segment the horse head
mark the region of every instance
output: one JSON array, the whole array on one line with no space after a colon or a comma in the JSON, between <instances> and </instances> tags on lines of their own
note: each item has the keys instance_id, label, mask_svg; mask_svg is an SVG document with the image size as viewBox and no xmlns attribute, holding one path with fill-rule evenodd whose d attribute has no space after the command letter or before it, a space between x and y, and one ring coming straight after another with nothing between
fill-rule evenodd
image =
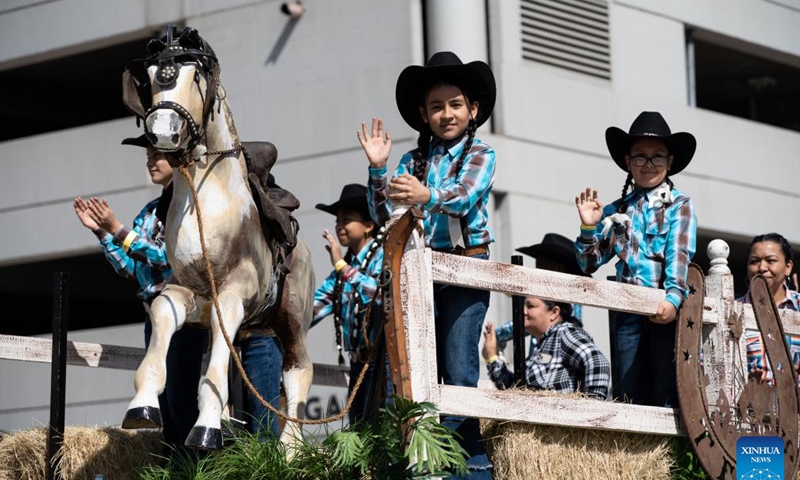
<instances>
[{"instance_id":1,"label":"horse head","mask_svg":"<svg viewBox=\"0 0 800 480\"><path fill-rule=\"evenodd\" d=\"M190 151L200 144L209 120L212 116L219 82L219 63L213 50L194 28L186 27L180 31L173 25L169 25L164 36L150 41L147 46L149 56L129 63L123 76L124 93L123 100L128 109L137 115L137 120L143 119L147 136L154 147L160 150L169 152Z\"/></svg>"}]
</instances>

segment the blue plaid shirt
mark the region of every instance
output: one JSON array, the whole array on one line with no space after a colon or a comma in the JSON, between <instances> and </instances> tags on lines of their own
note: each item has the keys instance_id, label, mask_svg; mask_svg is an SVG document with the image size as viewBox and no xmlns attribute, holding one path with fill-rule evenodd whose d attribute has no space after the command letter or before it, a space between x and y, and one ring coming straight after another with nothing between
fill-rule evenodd
<instances>
[{"instance_id":1,"label":"blue plaid shirt","mask_svg":"<svg viewBox=\"0 0 800 480\"><path fill-rule=\"evenodd\" d=\"M165 227L156 216L156 209L158 205L159 197L147 203L134 220L133 229L129 229L123 226L114 236L102 231L96 232L105 256L118 274L126 278L137 280L140 287L136 295L149 304L164 288L166 280L171 276L172 272L167 259L167 251L165 239Z\"/></svg>"},{"instance_id":2,"label":"blue plaid shirt","mask_svg":"<svg viewBox=\"0 0 800 480\"><path fill-rule=\"evenodd\" d=\"M608 361L599 350L591 337L585 330L568 322L562 321L550 327L542 337L541 341L530 351L525 363L526 367L525 378L527 387L536 390L553 390L560 393L566 393L578 391L590 396L602 399L607 398L610 379L610 366ZM498 389L512 388L514 382L513 373L509 371L502 358L487 365L489 376Z\"/></svg>"},{"instance_id":3,"label":"blue plaid shirt","mask_svg":"<svg viewBox=\"0 0 800 480\"><path fill-rule=\"evenodd\" d=\"M426 182L431 194L430 202L422 206L425 215L424 224L428 245L434 250L451 250L454 246L450 236L449 217L459 218L464 246L477 246L494 242L494 237L487 225L488 217L487 206L494 181L495 163L495 154L492 148L475 138L460 170L456 171L457 160L461 154L467 139L466 134L461 140L448 148L444 143L435 138L431 143L428 158L429 165ZM392 207L388 195L387 167L377 169L369 167L368 199L371 215L381 226L389 219ZM406 153L401 159L394 177L410 172L413 162L412 151Z\"/></svg>"},{"instance_id":4,"label":"blue plaid shirt","mask_svg":"<svg viewBox=\"0 0 800 480\"><path fill-rule=\"evenodd\" d=\"M359 268L366 256L374 240L368 244L356 255L348 254L347 262L355 271L345 278L339 302L342 310L341 314L344 348L348 351L355 351L357 347L365 346L362 329L363 316L377 289L383 261L383 248L378 248L363 273ZM333 270L315 292L314 303L314 317L310 326L313 327L326 317L334 313L334 291L337 277L340 273ZM370 342L374 344L378 326L373 321L369 326L369 334ZM355 296L365 305L357 319L355 315ZM382 309L382 303L379 295L376 305L372 306L373 311ZM342 269L341 274L347 274L346 269Z\"/></svg>"},{"instance_id":5,"label":"blue plaid shirt","mask_svg":"<svg viewBox=\"0 0 800 480\"><path fill-rule=\"evenodd\" d=\"M647 191L636 188L631 193L604 208L602 220L616 213L623 202L626 206L625 212L631 221L626 224L614 224L610 237L602 239L600 223L595 231L583 230L575 243L577 259L584 272L592 273L616 255L619 259L616 265L616 281L624 283L655 288L663 286L666 291L666 299L678 310L688 291L687 283L688 267L696 249L697 223L696 214L691 200L686 194L672 188L672 202L665 205L658 204L651 208L649 204L658 188Z\"/></svg>"}]
</instances>

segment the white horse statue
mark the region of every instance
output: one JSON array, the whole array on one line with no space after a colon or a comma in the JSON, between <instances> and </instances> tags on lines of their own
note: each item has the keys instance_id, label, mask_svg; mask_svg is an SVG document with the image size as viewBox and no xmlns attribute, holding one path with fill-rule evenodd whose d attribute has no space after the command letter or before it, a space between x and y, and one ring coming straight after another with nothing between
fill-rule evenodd
<instances>
[{"instance_id":1,"label":"white horse statue","mask_svg":"<svg viewBox=\"0 0 800 480\"><path fill-rule=\"evenodd\" d=\"M228 368L231 352L219 323L232 340L240 327L258 321L260 327L273 329L283 346L283 380L289 417L302 418L312 379L312 366L305 343L313 308L314 276L308 248L299 240L291 255L280 298L277 297L275 241L262 231L258 208L249 185L245 158L219 78L219 64L213 50L194 29L168 26L166 36L148 43L149 57L131 63L123 76L125 105L144 121L148 138L156 149L175 154L173 193L166 222L166 238L173 275L151 306L152 336L150 345L135 377L135 393L122 424L124 428L160 428L159 396L166 383L166 354L172 335L188 322L211 328L211 346L209 364L200 382L198 396L199 416L185 443L191 447L214 451L222 447L221 416L228 401ZM299 424L288 421L280 437L288 445L301 434ZM206 271L209 261L217 291L215 296ZM269 303L277 301L276 309L267 310ZM264 326L265 312L278 311L269 315ZM215 306L215 297L222 317Z\"/></svg>"}]
</instances>

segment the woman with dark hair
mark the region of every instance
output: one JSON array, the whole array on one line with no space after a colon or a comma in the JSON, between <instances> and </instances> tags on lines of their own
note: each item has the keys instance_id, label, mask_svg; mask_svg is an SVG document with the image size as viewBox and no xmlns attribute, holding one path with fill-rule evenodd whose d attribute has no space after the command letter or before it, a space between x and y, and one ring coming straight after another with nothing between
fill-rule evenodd
<instances>
[{"instance_id":1,"label":"woman with dark hair","mask_svg":"<svg viewBox=\"0 0 800 480\"><path fill-rule=\"evenodd\" d=\"M552 390L563 393L578 391L590 396L602 399L607 398L610 378L610 367L608 361L599 350L590 335L578 325L572 314L572 306L567 303L561 303L544 300L534 297L526 297L524 307L524 329L536 339L536 346L530 350L526 363L525 383L528 388L538 390ZM483 354L491 379L500 390L514 387L513 375L497 353L497 340L493 323L488 322L485 328Z\"/></svg>"},{"instance_id":2,"label":"woman with dark hair","mask_svg":"<svg viewBox=\"0 0 800 480\"><path fill-rule=\"evenodd\" d=\"M764 277L771 292L775 303L778 308L800 311L800 293L791 289L789 285L793 266L793 250L790 244L782 235L775 233L768 233L754 237L751 243L747 263L747 275L748 283L757 273ZM767 381L772 380L772 373L764 357L760 332L753 330L747 330L745 334L748 368L751 376ZM796 373L800 364L800 336L793 334L786 334L786 341L789 346L795 371ZM751 303L749 290L744 296L736 300L746 304Z\"/></svg>"}]
</instances>

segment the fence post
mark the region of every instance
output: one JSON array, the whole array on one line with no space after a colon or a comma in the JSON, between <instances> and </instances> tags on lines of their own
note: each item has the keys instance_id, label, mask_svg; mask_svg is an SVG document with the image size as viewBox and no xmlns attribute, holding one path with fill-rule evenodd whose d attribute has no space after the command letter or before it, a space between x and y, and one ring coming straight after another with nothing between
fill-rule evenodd
<instances>
[{"instance_id":1,"label":"fence post","mask_svg":"<svg viewBox=\"0 0 800 480\"><path fill-rule=\"evenodd\" d=\"M742 373L734 370L734 361L739 354L739 348L732 329L741 324L734 311L734 299L733 276L728 265L729 247L727 243L719 238L708 243L707 252L711 265L706 278L706 296L718 300L718 315L716 324L704 326L703 354L704 358L704 373L708 376L709 382L706 392L709 405L717 405L720 391L724 391L729 401L738 397L744 386Z\"/></svg>"},{"instance_id":2,"label":"fence post","mask_svg":"<svg viewBox=\"0 0 800 480\"><path fill-rule=\"evenodd\" d=\"M60 457L56 455L63 444L65 424L65 401L68 321L69 298L68 291L68 272L56 272L54 276L53 290L52 343L51 378L50 419L48 431L47 480L61 479L59 471Z\"/></svg>"},{"instance_id":3,"label":"fence post","mask_svg":"<svg viewBox=\"0 0 800 480\"><path fill-rule=\"evenodd\" d=\"M525 353L524 306L524 297L519 295L512 296L512 327L513 335L512 339L513 351L514 381L517 386L525 386ZM511 264L523 266L523 259L521 255L512 255Z\"/></svg>"},{"instance_id":4,"label":"fence post","mask_svg":"<svg viewBox=\"0 0 800 480\"><path fill-rule=\"evenodd\" d=\"M408 363L413 401L420 402L425 401L439 404L437 350L435 329L433 289L431 266L431 251L425 245L425 238L422 232L421 217L415 220L416 226L406 244L402 259L400 284L404 299L402 306L403 318L405 319L406 343L408 354Z\"/></svg>"}]
</instances>

